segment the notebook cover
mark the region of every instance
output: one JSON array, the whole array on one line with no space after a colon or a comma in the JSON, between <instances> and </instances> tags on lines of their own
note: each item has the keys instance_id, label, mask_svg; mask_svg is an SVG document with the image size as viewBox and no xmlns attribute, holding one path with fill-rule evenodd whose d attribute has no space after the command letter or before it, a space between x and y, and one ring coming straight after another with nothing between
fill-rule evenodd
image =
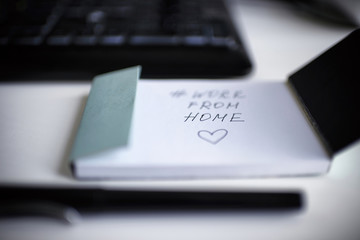
<instances>
[{"instance_id":1,"label":"notebook cover","mask_svg":"<svg viewBox=\"0 0 360 240\"><path fill-rule=\"evenodd\" d=\"M140 67L134 67L122 70L99 75L94 79L92 86L86 105L73 147L70 159L72 161L78 158L127 145L134 105L136 91L137 81L140 71Z\"/></svg>"},{"instance_id":2,"label":"notebook cover","mask_svg":"<svg viewBox=\"0 0 360 240\"><path fill-rule=\"evenodd\" d=\"M306 112L312 125L322 139L324 144L331 156L350 144L360 139L360 116L359 112L360 108L360 28L351 33L344 39L289 77L288 83L295 92Z\"/></svg>"}]
</instances>

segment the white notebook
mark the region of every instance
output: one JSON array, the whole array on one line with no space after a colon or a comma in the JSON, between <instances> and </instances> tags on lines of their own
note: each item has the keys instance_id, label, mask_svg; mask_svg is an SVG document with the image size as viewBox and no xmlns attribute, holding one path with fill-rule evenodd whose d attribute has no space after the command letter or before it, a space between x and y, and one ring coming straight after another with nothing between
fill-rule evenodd
<instances>
[{"instance_id":1,"label":"white notebook","mask_svg":"<svg viewBox=\"0 0 360 240\"><path fill-rule=\"evenodd\" d=\"M159 80L138 80L138 69L136 67L99 76L93 84L76 140L71 158L75 176L81 179L183 179L265 177L302 175L314 175L326 173L330 165L330 158L287 84L282 82L245 82L241 80L198 81L180 80L165 81ZM129 87L116 90L116 86L134 86L133 96L128 92ZM123 104L134 108L122 114ZM120 113L114 117L113 111ZM126 118L126 114L131 114L130 118ZM129 103L129 98L135 101Z\"/></svg>"}]
</instances>

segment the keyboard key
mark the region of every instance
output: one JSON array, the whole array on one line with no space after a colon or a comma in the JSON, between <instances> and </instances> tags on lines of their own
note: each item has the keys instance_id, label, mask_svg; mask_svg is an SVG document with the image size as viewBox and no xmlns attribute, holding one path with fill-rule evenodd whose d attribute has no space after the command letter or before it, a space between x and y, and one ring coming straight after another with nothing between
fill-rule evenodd
<instances>
[{"instance_id":1,"label":"keyboard key","mask_svg":"<svg viewBox=\"0 0 360 240\"><path fill-rule=\"evenodd\" d=\"M115 46L119 46L124 44L125 42L125 36L121 35L106 35L99 38L99 43L102 45Z\"/></svg>"},{"instance_id":2,"label":"keyboard key","mask_svg":"<svg viewBox=\"0 0 360 240\"><path fill-rule=\"evenodd\" d=\"M172 45L174 46L179 45L180 41L180 38L175 36L131 36L129 42L132 45L161 45L165 46L168 45Z\"/></svg>"},{"instance_id":3,"label":"keyboard key","mask_svg":"<svg viewBox=\"0 0 360 240\"><path fill-rule=\"evenodd\" d=\"M209 43L209 38L202 36L188 36L184 37L184 42L186 45L195 46L201 46L205 45Z\"/></svg>"}]
</instances>

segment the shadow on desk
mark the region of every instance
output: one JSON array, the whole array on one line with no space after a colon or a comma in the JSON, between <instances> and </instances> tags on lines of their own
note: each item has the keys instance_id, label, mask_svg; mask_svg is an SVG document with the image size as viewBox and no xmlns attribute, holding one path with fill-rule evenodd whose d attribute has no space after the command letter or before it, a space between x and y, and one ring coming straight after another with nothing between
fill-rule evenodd
<instances>
[{"instance_id":1,"label":"shadow on desk","mask_svg":"<svg viewBox=\"0 0 360 240\"><path fill-rule=\"evenodd\" d=\"M77 131L79 126L86 103L88 96L89 95L86 95L81 98L78 109L78 113L75 116L73 121L72 128L68 135L70 137L69 138L66 145L63 157L62 156L62 161L59 168L59 174L68 178L73 178L69 162L69 157L71 153L73 143L74 143Z\"/></svg>"}]
</instances>

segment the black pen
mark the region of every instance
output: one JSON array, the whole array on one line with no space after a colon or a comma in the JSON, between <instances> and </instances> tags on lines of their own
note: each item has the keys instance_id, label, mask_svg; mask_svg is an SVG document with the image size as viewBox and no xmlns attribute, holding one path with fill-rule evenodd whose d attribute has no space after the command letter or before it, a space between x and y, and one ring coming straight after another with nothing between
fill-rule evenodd
<instances>
[{"instance_id":1,"label":"black pen","mask_svg":"<svg viewBox=\"0 0 360 240\"><path fill-rule=\"evenodd\" d=\"M69 209L74 212L125 211L222 211L231 211L240 210L244 211L285 210L293 210L300 209L303 204L303 194L299 191L255 191L206 191L184 190L135 190L88 188L53 187L41 186L36 187L14 186L0 186L0 216L25 215L38 215L56 217L71 223L71 217L67 216Z\"/></svg>"}]
</instances>

